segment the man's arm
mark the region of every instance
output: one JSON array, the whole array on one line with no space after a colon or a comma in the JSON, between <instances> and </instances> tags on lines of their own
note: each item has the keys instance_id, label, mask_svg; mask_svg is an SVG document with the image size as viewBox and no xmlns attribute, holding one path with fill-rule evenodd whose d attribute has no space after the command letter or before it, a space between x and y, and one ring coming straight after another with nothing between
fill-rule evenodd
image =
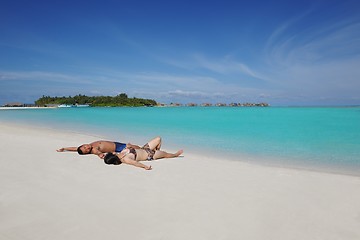
<instances>
[{"instance_id":1,"label":"man's arm","mask_svg":"<svg viewBox=\"0 0 360 240\"><path fill-rule=\"evenodd\" d=\"M91 153L97 155L99 158L103 159L105 156L105 154L97 149L95 149L93 148Z\"/></svg>"},{"instance_id":2,"label":"man's arm","mask_svg":"<svg viewBox=\"0 0 360 240\"><path fill-rule=\"evenodd\" d=\"M134 145L130 143L127 143L126 146L126 148L131 148L129 147L136 149L140 149L141 147L137 145Z\"/></svg>"},{"instance_id":3,"label":"man's arm","mask_svg":"<svg viewBox=\"0 0 360 240\"><path fill-rule=\"evenodd\" d=\"M77 147L64 147L66 148L61 148L56 150L57 152L72 151L77 151Z\"/></svg>"}]
</instances>

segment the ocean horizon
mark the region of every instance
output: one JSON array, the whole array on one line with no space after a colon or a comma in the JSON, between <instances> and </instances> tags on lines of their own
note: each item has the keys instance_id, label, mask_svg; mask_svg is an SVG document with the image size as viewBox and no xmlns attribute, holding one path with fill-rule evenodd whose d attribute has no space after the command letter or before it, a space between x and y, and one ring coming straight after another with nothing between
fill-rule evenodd
<instances>
[{"instance_id":1,"label":"ocean horizon","mask_svg":"<svg viewBox=\"0 0 360 240\"><path fill-rule=\"evenodd\" d=\"M182 149L202 155L208 155L238 161L253 162L273 166L292 167L355 175L360 175L360 107L150 107L92 107L88 108L64 108L0 110L0 121L50 128L65 131L74 131L116 141L136 143L140 145L155 136L161 136L164 142L162 147L173 150Z\"/></svg>"}]
</instances>

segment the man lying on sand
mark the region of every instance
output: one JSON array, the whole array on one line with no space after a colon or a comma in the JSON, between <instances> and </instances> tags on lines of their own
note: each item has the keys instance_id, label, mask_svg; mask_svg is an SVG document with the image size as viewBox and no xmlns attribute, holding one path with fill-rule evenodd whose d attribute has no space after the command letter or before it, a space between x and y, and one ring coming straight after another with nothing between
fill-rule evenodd
<instances>
[{"instance_id":1,"label":"man lying on sand","mask_svg":"<svg viewBox=\"0 0 360 240\"><path fill-rule=\"evenodd\" d=\"M77 151L79 155L93 154L97 155L101 158L105 158L105 153L110 152L121 152L123 149L128 148L132 148L136 149L140 148L140 146L131 144L129 142L128 144L117 142L108 141L100 140L101 141L96 141L88 144L84 144L78 147L66 147L58 149L57 148L57 152L72 151Z\"/></svg>"}]
</instances>

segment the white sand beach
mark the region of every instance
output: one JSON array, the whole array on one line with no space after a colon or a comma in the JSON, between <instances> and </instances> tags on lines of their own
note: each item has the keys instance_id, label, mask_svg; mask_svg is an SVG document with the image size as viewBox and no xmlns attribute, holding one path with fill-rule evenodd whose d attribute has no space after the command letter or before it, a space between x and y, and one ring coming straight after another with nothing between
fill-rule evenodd
<instances>
[{"instance_id":1,"label":"white sand beach","mask_svg":"<svg viewBox=\"0 0 360 240\"><path fill-rule=\"evenodd\" d=\"M18 240L31 239L73 240L86 239L129 239L133 240L160 239L194 239L198 240L241 239L277 240L282 239L360 240L360 177L254 165L237 161L230 161L203 156L188 152L184 149L184 157L147 162L154 170L148 171L128 165L109 166L96 156L81 156L71 152L57 153L56 149L66 146L75 146L97 140L98 138L81 134L6 124L1 124L0 129L1 152L0 183L0 239ZM167 149L165 140L162 147L166 150L173 151L178 149Z\"/></svg>"}]
</instances>

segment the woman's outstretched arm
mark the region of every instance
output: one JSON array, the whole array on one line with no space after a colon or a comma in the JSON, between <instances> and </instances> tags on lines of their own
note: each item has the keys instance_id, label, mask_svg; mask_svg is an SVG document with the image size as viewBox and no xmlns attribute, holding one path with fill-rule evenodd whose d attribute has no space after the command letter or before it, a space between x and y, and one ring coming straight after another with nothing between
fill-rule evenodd
<instances>
[{"instance_id":1,"label":"woman's outstretched arm","mask_svg":"<svg viewBox=\"0 0 360 240\"><path fill-rule=\"evenodd\" d=\"M122 159L122 162L127 164L142 168L144 168L146 170L152 170L152 167L150 166L148 166L137 161L129 158L130 157L126 156Z\"/></svg>"}]
</instances>

